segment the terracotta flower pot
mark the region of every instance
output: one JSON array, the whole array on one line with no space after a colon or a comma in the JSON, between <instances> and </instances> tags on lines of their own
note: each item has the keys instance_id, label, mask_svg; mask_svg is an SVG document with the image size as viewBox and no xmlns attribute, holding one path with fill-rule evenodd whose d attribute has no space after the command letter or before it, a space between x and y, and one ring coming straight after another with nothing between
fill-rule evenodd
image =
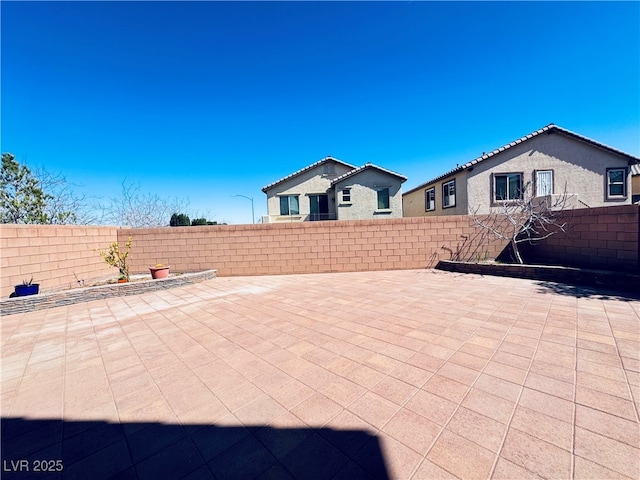
<instances>
[{"instance_id":1,"label":"terracotta flower pot","mask_svg":"<svg viewBox=\"0 0 640 480\"><path fill-rule=\"evenodd\" d=\"M125 278L121 279L118 279L118 283L128 283L129 280Z\"/></svg>"},{"instance_id":2,"label":"terracotta flower pot","mask_svg":"<svg viewBox=\"0 0 640 480\"><path fill-rule=\"evenodd\" d=\"M149 269L153 279L163 279L168 277L169 273L169 266L165 266L161 267L150 267Z\"/></svg>"}]
</instances>

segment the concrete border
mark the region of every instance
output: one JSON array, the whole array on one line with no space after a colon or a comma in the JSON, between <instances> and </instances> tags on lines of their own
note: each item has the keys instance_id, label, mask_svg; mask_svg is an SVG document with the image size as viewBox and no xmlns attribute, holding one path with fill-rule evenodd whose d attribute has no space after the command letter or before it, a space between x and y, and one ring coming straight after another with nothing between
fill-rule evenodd
<instances>
[{"instance_id":1,"label":"concrete border","mask_svg":"<svg viewBox=\"0 0 640 480\"><path fill-rule=\"evenodd\" d=\"M197 283L216 278L218 270L208 270L203 272L187 273L176 276L171 276L166 279L146 280L121 284L112 284L92 287L80 288L58 292L43 293L38 295L5 299L0 300L0 316L29 312L95 300L113 297L136 295L143 293L161 290Z\"/></svg>"},{"instance_id":2,"label":"concrete border","mask_svg":"<svg viewBox=\"0 0 640 480\"><path fill-rule=\"evenodd\" d=\"M640 298L640 276L625 272L597 270L558 266L505 264L495 263L477 263L442 260L434 267L440 270L461 273L473 273L477 274L537 280L585 286L622 292Z\"/></svg>"}]
</instances>

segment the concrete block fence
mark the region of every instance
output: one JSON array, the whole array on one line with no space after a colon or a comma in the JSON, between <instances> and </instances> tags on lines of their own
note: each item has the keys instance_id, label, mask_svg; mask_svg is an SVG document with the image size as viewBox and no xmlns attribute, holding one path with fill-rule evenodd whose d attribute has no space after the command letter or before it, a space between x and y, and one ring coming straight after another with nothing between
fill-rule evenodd
<instances>
[{"instance_id":1,"label":"concrete block fence","mask_svg":"<svg viewBox=\"0 0 640 480\"><path fill-rule=\"evenodd\" d=\"M478 233L467 217L453 216L436 218L412 218L352 221L329 221L275 224L160 228L156 229L119 229L118 240L123 243L131 236L136 250L131 263L133 271L144 271L148 266L158 263L168 264L177 271L195 271L215 268L220 276L288 274L425 268L432 267L442 258L450 258L462 249L468 253L479 247ZM479 256L493 258L505 247L502 243L495 241L483 246Z\"/></svg>"},{"instance_id":2,"label":"concrete block fence","mask_svg":"<svg viewBox=\"0 0 640 480\"><path fill-rule=\"evenodd\" d=\"M526 259L533 263L597 269L616 270L640 274L640 205L623 205L617 206L573 210L565 212L565 218L568 223L567 231L559 233L525 250Z\"/></svg>"},{"instance_id":3,"label":"concrete block fence","mask_svg":"<svg viewBox=\"0 0 640 480\"><path fill-rule=\"evenodd\" d=\"M42 226L0 225L1 297L7 297L13 290L13 285L33 276L44 292L74 286L78 279L87 283L95 279L117 275L117 270L107 266L96 252L117 239L122 245L130 235L134 241L130 259L131 273L146 273L149 266L161 263L171 265L172 271L184 273L215 269L222 276L336 272L424 268L432 268L441 260L482 260L495 258L505 247L505 243L489 239L476 229L469 216L445 216L357 221L331 221L277 224L183 227L143 229L85 226ZM539 263L640 272L640 205L621 206L574 210L567 213L570 224L568 234L561 233L527 250L528 258Z\"/></svg>"},{"instance_id":4,"label":"concrete block fence","mask_svg":"<svg viewBox=\"0 0 640 480\"><path fill-rule=\"evenodd\" d=\"M114 275L114 269L108 266L96 252L96 249L106 249L117 237L117 227L32 225L0 225L0 246L1 280L0 296L6 298L14 291L13 286L33 277L33 282L40 284L41 291L50 291L56 289L70 288L90 280Z\"/></svg>"}]
</instances>

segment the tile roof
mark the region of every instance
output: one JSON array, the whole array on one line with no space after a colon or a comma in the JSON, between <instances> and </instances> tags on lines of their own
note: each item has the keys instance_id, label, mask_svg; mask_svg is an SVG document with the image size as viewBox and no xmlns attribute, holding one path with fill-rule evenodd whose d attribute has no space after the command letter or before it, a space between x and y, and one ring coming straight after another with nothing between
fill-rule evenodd
<instances>
[{"instance_id":1,"label":"tile roof","mask_svg":"<svg viewBox=\"0 0 640 480\"><path fill-rule=\"evenodd\" d=\"M573 132L553 124L550 124L544 127L501 147L453 169L439 176L421 184L406 192L404 195L408 194L454 174L460 172L513 147L529 140L545 132L550 133L558 132L608 151L628 158L632 164L640 163L640 158L635 157L627 153Z\"/></svg>"},{"instance_id":2,"label":"tile roof","mask_svg":"<svg viewBox=\"0 0 640 480\"><path fill-rule=\"evenodd\" d=\"M368 163L360 167L354 169L336 178L331 181L331 185L334 185L339 182L345 179L355 175L367 169L373 168L390 175L395 176L401 179L403 183L408 178L404 176L392 171L373 164L372 163Z\"/></svg>"},{"instance_id":3,"label":"tile roof","mask_svg":"<svg viewBox=\"0 0 640 480\"><path fill-rule=\"evenodd\" d=\"M304 172L330 161L341 164L349 168L353 169L357 168L355 166L342 161L331 156L327 156L320 160L280 179L267 185L262 188L262 191L266 193L266 191L278 184L296 176Z\"/></svg>"},{"instance_id":4,"label":"tile roof","mask_svg":"<svg viewBox=\"0 0 640 480\"><path fill-rule=\"evenodd\" d=\"M631 166L631 171L632 175L640 175L640 164L635 164Z\"/></svg>"}]
</instances>

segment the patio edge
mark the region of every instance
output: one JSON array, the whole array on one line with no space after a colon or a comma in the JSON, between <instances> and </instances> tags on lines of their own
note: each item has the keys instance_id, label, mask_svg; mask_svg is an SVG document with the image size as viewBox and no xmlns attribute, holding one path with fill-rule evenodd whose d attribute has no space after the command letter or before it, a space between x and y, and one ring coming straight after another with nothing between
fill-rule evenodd
<instances>
[{"instance_id":1,"label":"patio edge","mask_svg":"<svg viewBox=\"0 0 640 480\"><path fill-rule=\"evenodd\" d=\"M198 283L217 278L217 269L200 272L183 274L165 279L149 280L120 284L113 284L101 286L81 288L59 292L44 293L38 295L5 299L0 300L0 316L24 313L107 298L134 295Z\"/></svg>"}]
</instances>

